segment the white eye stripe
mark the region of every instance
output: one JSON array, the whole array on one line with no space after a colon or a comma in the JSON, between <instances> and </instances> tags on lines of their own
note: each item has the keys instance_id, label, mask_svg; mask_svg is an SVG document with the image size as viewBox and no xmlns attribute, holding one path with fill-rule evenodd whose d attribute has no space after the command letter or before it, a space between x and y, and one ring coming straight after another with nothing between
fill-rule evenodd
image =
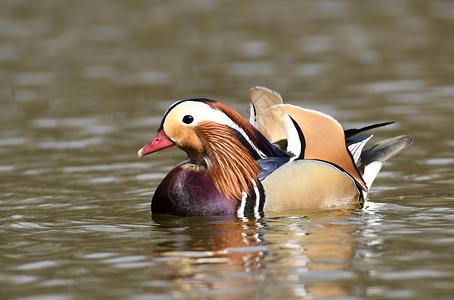
<instances>
[{"instance_id":1,"label":"white eye stripe","mask_svg":"<svg viewBox=\"0 0 454 300\"><path fill-rule=\"evenodd\" d=\"M180 104L174 108L175 112L179 116L178 119L183 120L184 116L191 115L193 118L191 125L195 125L202 121L212 121L230 126L233 122L229 117L222 112L218 110L212 108L208 105L202 102L191 101L187 101ZM172 115L172 112L168 113Z\"/></svg>"},{"instance_id":2,"label":"white eye stripe","mask_svg":"<svg viewBox=\"0 0 454 300\"><path fill-rule=\"evenodd\" d=\"M177 118L177 120L186 126L196 126L199 122L206 121L211 121L228 126L234 129L242 135L245 141L247 141L250 145L262 158L267 157L262 151L257 148L243 129L228 116L223 112L212 107L205 103L201 101L194 101L189 100L179 103L174 103L172 109L166 113L166 117L173 115ZM193 117L193 121L190 123L186 123L182 120L189 115Z\"/></svg>"}]
</instances>

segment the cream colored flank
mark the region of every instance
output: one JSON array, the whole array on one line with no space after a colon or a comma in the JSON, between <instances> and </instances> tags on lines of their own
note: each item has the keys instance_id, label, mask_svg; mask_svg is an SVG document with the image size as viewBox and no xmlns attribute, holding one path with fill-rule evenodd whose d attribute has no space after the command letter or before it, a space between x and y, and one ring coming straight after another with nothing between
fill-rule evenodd
<instances>
[{"instance_id":1,"label":"cream colored flank","mask_svg":"<svg viewBox=\"0 0 454 300\"><path fill-rule=\"evenodd\" d=\"M323 162L311 160L298 160L284 165L276 170L267 177L262 182L265 192L266 200L264 209L265 213L292 210L297 209L312 210L351 206L358 203L358 192L352 179L348 176L331 165Z\"/></svg>"}]
</instances>

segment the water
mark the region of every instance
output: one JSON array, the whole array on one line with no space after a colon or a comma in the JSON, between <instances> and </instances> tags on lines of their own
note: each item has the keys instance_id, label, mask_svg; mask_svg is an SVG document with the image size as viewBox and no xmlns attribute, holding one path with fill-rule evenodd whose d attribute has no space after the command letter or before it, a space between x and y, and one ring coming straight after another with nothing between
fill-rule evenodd
<instances>
[{"instance_id":1,"label":"water","mask_svg":"<svg viewBox=\"0 0 454 300\"><path fill-rule=\"evenodd\" d=\"M0 299L256 299L299 298L322 299L451 299L454 292L454 168L452 118L454 111L454 4L450 1L283 1L186 1L187 5L165 1L0 1ZM150 200L159 181L185 155L177 149L169 149L138 161L134 154L155 134L164 110L177 99L201 96L222 100L247 116L247 90L256 84L279 90L287 102L333 114L346 128L395 119L398 124L375 131L376 140L410 132L416 143L385 165L373 187L367 209L292 213L253 220L230 218L181 218L150 216Z\"/></svg>"}]
</instances>

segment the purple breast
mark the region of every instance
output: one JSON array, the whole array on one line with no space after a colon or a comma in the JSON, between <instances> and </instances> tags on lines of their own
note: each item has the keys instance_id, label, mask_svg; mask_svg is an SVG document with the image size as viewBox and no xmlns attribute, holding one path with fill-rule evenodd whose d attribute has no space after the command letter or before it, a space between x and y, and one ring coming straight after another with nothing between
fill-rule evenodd
<instances>
[{"instance_id":1,"label":"purple breast","mask_svg":"<svg viewBox=\"0 0 454 300\"><path fill-rule=\"evenodd\" d=\"M152 214L168 214L182 216L196 216L219 215L234 215L236 210L237 202L232 200L229 200L216 189L210 176L204 171L195 171L187 170L180 165L176 167L165 177L156 190L152 200Z\"/></svg>"}]
</instances>

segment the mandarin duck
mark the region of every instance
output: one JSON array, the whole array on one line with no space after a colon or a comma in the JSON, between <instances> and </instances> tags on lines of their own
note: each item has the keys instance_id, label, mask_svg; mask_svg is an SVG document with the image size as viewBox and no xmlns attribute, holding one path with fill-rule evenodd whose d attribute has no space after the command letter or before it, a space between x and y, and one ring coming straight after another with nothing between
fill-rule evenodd
<instances>
[{"instance_id":1,"label":"mandarin duck","mask_svg":"<svg viewBox=\"0 0 454 300\"><path fill-rule=\"evenodd\" d=\"M368 130L394 123L388 122L375 124L361 128L345 130L333 117L317 111L283 103L282 97L276 92L263 87L250 88L251 109L249 122L232 108L218 101L202 98L180 100L171 105L165 113L156 136L137 153L138 158L175 145L187 153L188 159L172 169L155 190L152 200L152 213L185 216L226 215L246 216L297 210L314 210L363 206L368 192L384 161L388 159L411 144L413 140L411 136L404 135L382 141L365 150L363 148L372 135L357 135Z\"/></svg>"}]
</instances>

